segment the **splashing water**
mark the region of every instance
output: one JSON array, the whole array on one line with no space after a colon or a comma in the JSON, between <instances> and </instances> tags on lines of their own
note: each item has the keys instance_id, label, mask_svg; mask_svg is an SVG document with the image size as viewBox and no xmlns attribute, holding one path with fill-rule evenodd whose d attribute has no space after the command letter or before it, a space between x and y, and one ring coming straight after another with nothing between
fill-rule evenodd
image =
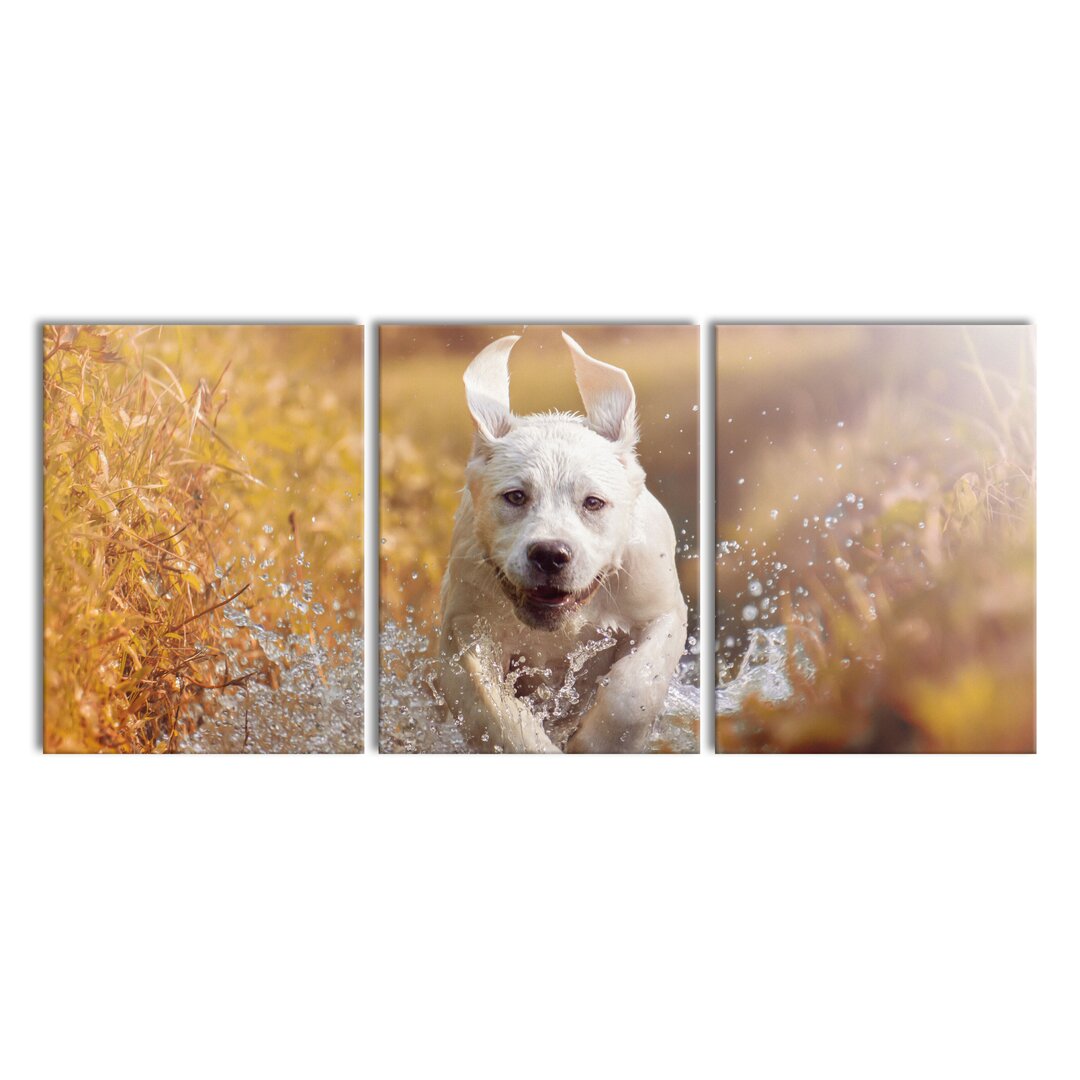
<instances>
[{"instance_id":1,"label":"splashing water","mask_svg":"<svg viewBox=\"0 0 1080 1080\"><path fill-rule=\"evenodd\" d=\"M792 701L796 694L790 678L789 665L793 662L799 675L808 680L814 676L814 668L801 643L796 642L793 649L789 650L788 637L785 626L769 629L756 629L752 631L749 645L736 675L729 681L716 688L716 715L735 715L740 712L744 701L751 695L766 703L781 704Z\"/></svg>"},{"instance_id":2,"label":"splashing water","mask_svg":"<svg viewBox=\"0 0 1080 1080\"><path fill-rule=\"evenodd\" d=\"M441 661L435 656L436 643L412 626L402 626L387 619L381 630L380 751L384 753L466 753L470 751L459 723L450 716L438 682ZM581 679L590 661L617 644L614 636L600 634L595 640L582 643L568 656L566 673L561 684L553 688L542 681L549 671L519 665L510 672L507 680L542 719L552 740L562 749L575 728L578 707L592 690ZM652 725L645 747L645 753L697 753L698 743L699 698L697 656L685 655L669 686L662 713Z\"/></svg>"},{"instance_id":3,"label":"splashing water","mask_svg":"<svg viewBox=\"0 0 1080 1080\"><path fill-rule=\"evenodd\" d=\"M270 630L255 622L239 604L231 604L222 609L225 619L239 632L248 634L258 642L273 672L272 680L261 674L208 698L204 707L195 706L196 730L181 741L180 751L194 753L359 753L363 752L364 645L362 632L336 633L326 632L322 638ZM251 659L234 643L225 645L226 663L219 663L219 676L252 669Z\"/></svg>"}]
</instances>

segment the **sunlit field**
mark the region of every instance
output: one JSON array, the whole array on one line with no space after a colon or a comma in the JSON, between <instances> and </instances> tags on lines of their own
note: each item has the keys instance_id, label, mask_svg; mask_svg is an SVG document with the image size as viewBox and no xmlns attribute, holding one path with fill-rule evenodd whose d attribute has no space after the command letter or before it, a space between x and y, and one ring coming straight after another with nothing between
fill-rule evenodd
<instances>
[{"instance_id":1,"label":"sunlit field","mask_svg":"<svg viewBox=\"0 0 1080 1080\"><path fill-rule=\"evenodd\" d=\"M728 751L1031 752L1035 744L1035 427L1033 331L1025 326L722 326L717 329L717 748Z\"/></svg>"},{"instance_id":2,"label":"sunlit field","mask_svg":"<svg viewBox=\"0 0 1080 1080\"><path fill-rule=\"evenodd\" d=\"M679 577L690 608L687 664L697 667L699 561L697 557L698 474L698 328L690 326L669 327L472 325L468 326L400 326L380 328L380 580L382 692L381 735L384 750L425 749L423 738L416 735L417 725L431 723L429 692L435 674L428 663L437 650L439 593L474 430L466 405L462 376L471 359L489 342L507 334L524 334L511 356L510 406L519 414L554 409L581 412L570 356L559 332L566 328L591 355L627 370L635 387L641 424L639 451L649 487L669 512L676 529Z\"/></svg>"},{"instance_id":3,"label":"sunlit field","mask_svg":"<svg viewBox=\"0 0 1080 1080\"><path fill-rule=\"evenodd\" d=\"M44 333L44 740L47 752L359 750L362 746L362 329L355 327L230 326L212 327L47 326Z\"/></svg>"}]
</instances>

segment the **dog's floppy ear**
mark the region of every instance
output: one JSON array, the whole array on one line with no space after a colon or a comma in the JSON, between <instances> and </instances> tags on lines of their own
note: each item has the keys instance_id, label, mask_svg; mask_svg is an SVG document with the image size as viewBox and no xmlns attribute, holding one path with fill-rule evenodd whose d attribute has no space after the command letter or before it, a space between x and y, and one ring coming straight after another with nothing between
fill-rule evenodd
<instances>
[{"instance_id":1,"label":"dog's floppy ear","mask_svg":"<svg viewBox=\"0 0 1080 1080\"><path fill-rule=\"evenodd\" d=\"M628 449L633 449L638 439L635 393L628 375L621 369L588 356L573 338L563 331L563 337L572 354L576 380L590 426L600 434Z\"/></svg>"},{"instance_id":2,"label":"dog's floppy ear","mask_svg":"<svg viewBox=\"0 0 1080 1080\"><path fill-rule=\"evenodd\" d=\"M509 400L509 381L508 360L511 349L520 338L514 335L499 338L487 346L474 358L464 374L467 404L480 436L488 440L493 440L503 437L510 429L512 418Z\"/></svg>"}]
</instances>

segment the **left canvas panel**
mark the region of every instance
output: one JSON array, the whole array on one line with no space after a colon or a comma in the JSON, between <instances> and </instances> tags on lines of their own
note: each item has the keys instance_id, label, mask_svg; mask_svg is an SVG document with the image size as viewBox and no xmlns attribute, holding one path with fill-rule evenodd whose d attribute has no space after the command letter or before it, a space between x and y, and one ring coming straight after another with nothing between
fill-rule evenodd
<instances>
[{"instance_id":1,"label":"left canvas panel","mask_svg":"<svg viewBox=\"0 0 1080 1080\"><path fill-rule=\"evenodd\" d=\"M362 505L363 327L351 325L49 325L43 326L44 386L43 503L44 638L43 747L46 752L358 753L363 751L363 536Z\"/></svg>"}]
</instances>

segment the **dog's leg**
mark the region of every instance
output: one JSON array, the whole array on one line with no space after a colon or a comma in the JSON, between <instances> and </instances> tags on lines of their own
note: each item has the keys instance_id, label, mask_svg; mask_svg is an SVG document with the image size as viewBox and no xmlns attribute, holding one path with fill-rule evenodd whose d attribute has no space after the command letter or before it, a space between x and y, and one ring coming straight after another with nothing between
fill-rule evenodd
<instances>
[{"instance_id":1,"label":"dog's leg","mask_svg":"<svg viewBox=\"0 0 1080 1080\"><path fill-rule=\"evenodd\" d=\"M458 658L443 656L442 690L452 714L461 719L471 747L482 752L535 753L560 753L546 733L540 720L524 702L515 697L493 656L494 647L492 643L475 642Z\"/></svg>"},{"instance_id":2,"label":"dog's leg","mask_svg":"<svg viewBox=\"0 0 1080 1080\"><path fill-rule=\"evenodd\" d=\"M655 619L633 635L635 642L631 652L617 661L610 669L607 683L601 686L594 701L567 745L567 753L641 753L652 724L661 712L671 678L677 668L685 643L686 621L684 608L682 613L668 613Z\"/></svg>"}]
</instances>

